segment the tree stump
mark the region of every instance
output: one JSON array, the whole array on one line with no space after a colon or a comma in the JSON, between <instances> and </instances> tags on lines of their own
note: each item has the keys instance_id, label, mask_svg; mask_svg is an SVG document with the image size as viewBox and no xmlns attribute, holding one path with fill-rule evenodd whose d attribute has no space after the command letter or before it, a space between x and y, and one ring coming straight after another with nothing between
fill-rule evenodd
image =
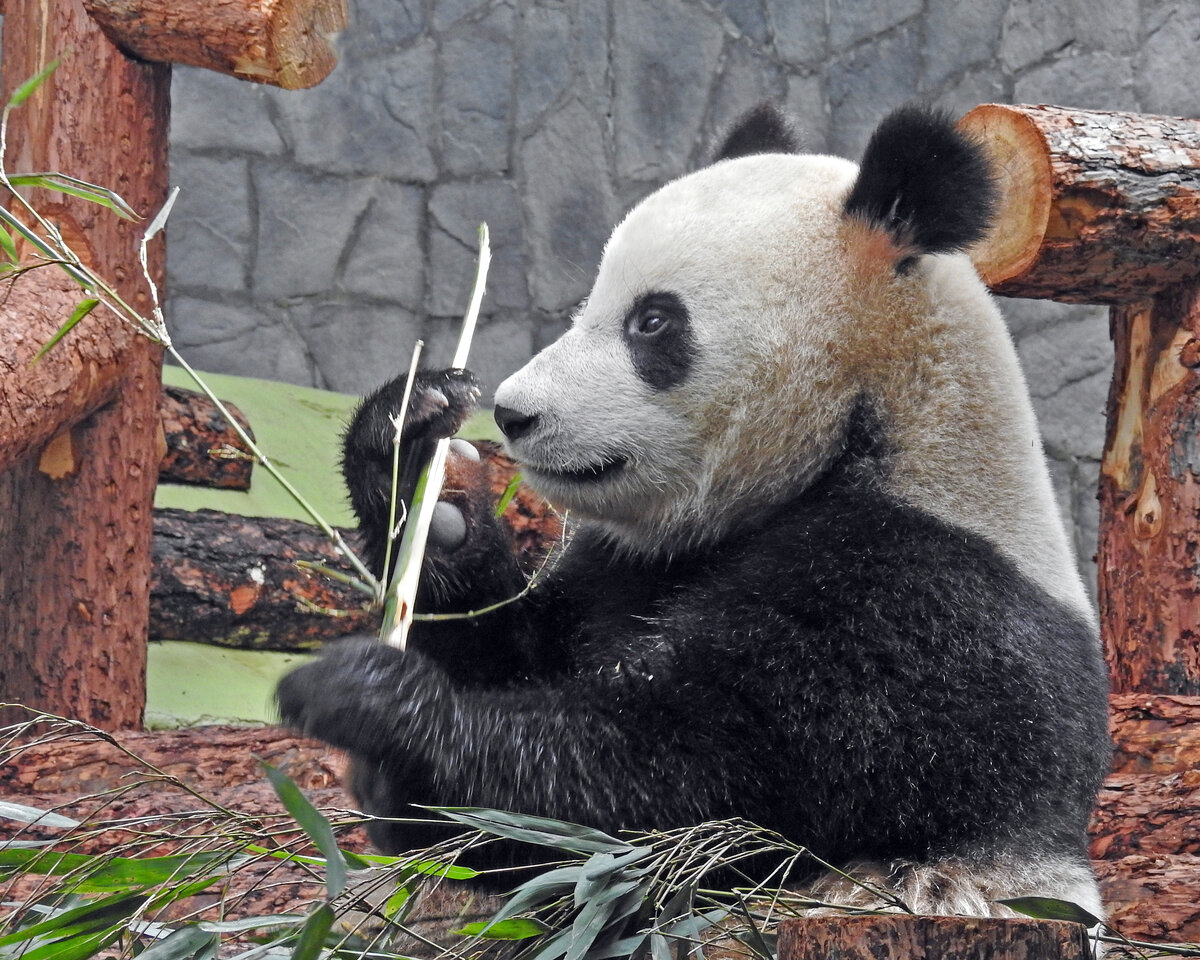
<instances>
[{"instance_id":1,"label":"tree stump","mask_svg":"<svg viewBox=\"0 0 1200 960\"><path fill-rule=\"evenodd\" d=\"M778 933L778 960L1091 960L1090 944L1082 925L1061 921L997 918L935 917L898 915L877 915L856 917L836 916L792 919L781 922Z\"/></svg>"}]
</instances>

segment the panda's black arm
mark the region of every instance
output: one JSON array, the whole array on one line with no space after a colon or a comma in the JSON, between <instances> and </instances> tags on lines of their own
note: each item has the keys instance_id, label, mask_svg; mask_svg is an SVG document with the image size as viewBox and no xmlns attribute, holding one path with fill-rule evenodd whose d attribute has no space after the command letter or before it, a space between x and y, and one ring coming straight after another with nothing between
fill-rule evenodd
<instances>
[{"instance_id":1,"label":"panda's black arm","mask_svg":"<svg viewBox=\"0 0 1200 960\"><path fill-rule=\"evenodd\" d=\"M683 645L664 637L642 661L583 675L565 675L522 684L465 687L455 684L439 666L417 652L402 654L373 642L352 641L334 646L324 660L285 677L277 693L284 720L361 758L385 777L396 770L389 794L401 801L488 806L587 823L605 830L681 825L737 815L764 820L778 819L757 798L770 778L773 719L767 713L777 698L760 687L776 674L767 664L750 664L743 649L731 663L723 644L692 636ZM428 796L413 795L413 780L427 784Z\"/></svg>"}]
</instances>

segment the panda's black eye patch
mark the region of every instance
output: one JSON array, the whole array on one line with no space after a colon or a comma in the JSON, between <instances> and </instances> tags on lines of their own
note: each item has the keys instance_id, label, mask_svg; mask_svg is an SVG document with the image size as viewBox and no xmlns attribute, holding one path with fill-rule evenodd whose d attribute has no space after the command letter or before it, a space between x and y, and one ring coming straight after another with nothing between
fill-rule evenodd
<instances>
[{"instance_id":1,"label":"panda's black eye patch","mask_svg":"<svg viewBox=\"0 0 1200 960\"><path fill-rule=\"evenodd\" d=\"M667 390L682 383L689 374L694 362L696 347L687 309L679 297L670 292L651 292L640 297L627 314L624 323L624 338L630 350L633 365L639 377L655 390Z\"/></svg>"}]
</instances>

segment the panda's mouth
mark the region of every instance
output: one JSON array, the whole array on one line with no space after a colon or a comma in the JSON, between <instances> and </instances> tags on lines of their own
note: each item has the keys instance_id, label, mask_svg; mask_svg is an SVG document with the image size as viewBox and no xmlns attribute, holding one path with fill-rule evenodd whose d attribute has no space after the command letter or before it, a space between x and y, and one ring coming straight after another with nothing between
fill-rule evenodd
<instances>
[{"instance_id":1,"label":"panda's mouth","mask_svg":"<svg viewBox=\"0 0 1200 960\"><path fill-rule=\"evenodd\" d=\"M578 468L553 470L540 467L537 471L556 480L579 484L593 484L598 483L620 472L627 466L629 461L627 457L617 455L605 458L601 461Z\"/></svg>"}]
</instances>

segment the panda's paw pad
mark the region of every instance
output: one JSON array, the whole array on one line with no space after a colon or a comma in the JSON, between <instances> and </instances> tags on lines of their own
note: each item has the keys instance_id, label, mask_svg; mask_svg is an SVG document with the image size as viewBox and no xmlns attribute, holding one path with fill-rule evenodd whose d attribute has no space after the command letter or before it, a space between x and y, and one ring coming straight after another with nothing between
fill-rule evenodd
<instances>
[{"instance_id":1,"label":"panda's paw pad","mask_svg":"<svg viewBox=\"0 0 1200 960\"><path fill-rule=\"evenodd\" d=\"M404 433L412 437L442 438L450 436L458 430L474 409L481 393L476 377L468 371L459 369L447 369L439 371L426 371L418 373L414 383L404 425Z\"/></svg>"}]
</instances>

